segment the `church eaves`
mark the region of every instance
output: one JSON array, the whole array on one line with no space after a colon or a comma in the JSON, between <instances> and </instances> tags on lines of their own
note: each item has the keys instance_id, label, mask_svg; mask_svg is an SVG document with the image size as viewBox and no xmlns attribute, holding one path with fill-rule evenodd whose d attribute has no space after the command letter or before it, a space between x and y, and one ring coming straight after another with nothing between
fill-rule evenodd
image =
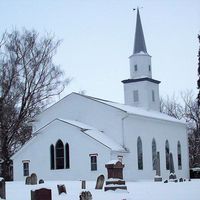
<instances>
[{"instance_id":1,"label":"church eaves","mask_svg":"<svg viewBox=\"0 0 200 200\"><path fill-rule=\"evenodd\" d=\"M147 53L145 41L142 27L140 16L139 9L137 9L137 16L136 25L135 34L134 47L133 54L136 54L142 52Z\"/></svg>"}]
</instances>

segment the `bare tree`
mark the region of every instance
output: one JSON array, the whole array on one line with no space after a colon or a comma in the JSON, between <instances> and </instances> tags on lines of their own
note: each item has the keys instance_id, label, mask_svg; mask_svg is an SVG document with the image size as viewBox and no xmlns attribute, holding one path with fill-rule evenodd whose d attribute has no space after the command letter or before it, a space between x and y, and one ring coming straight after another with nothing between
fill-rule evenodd
<instances>
[{"instance_id":1,"label":"bare tree","mask_svg":"<svg viewBox=\"0 0 200 200\"><path fill-rule=\"evenodd\" d=\"M58 66L53 63L53 58L60 43L60 41L56 41L52 36L39 37L39 34L35 30L29 31L25 29L21 32L15 30L10 33L4 33L2 37L0 45L0 133L1 155L1 159L4 161L2 166L3 170L2 174L4 178L9 179L9 169L11 161L10 158L16 150L18 148L24 144L31 136L31 129L29 124L36 114L38 114L44 107L48 105L54 96L60 94L63 90L65 88L66 82L63 78L63 73Z\"/></svg>"},{"instance_id":2,"label":"bare tree","mask_svg":"<svg viewBox=\"0 0 200 200\"><path fill-rule=\"evenodd\" d=\"M182 103L179 102L177 97L174 96L171 98L168 97L166 101L162 99L161 104L161 112L163 112L169 115L178 119L183 119L186 121L187 125L188 140L189 148L190 163L190 167L200 167L200 114L198 106L197 99L193 96L195 96L192 91L181 92L181 101Z\"/></svg>"}]
</instances>

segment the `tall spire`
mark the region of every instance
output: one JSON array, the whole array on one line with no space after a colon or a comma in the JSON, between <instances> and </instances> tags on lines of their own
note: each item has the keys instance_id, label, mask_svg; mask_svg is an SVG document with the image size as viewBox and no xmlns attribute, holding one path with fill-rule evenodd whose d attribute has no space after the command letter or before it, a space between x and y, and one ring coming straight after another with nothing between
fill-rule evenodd
<instances>
[{"instance_id":1,"label":"tall spire","mask_svg":"<svg viewBox=\"0 0 200 200\"><path fill-rule=\"evenodd\" d=\"M145 42L143 31L140 17L139 9L137 7L137 16L136 25L135 36L134 47L133 54L140 53L141 51L145 53L147 53Z\"/></svg>"}]
</instances>

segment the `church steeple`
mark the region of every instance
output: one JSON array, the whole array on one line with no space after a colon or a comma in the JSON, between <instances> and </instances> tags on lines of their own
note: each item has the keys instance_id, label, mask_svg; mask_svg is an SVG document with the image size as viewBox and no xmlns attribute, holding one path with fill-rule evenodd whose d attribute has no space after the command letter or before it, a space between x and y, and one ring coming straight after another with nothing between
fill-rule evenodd
<instances>
[{"instance_id":1,"label":"church steeple","mask_svg":"<svg viewBox=\"0 0 200 200\"><path fill-rule=\"evenodd\" d=\"M147 53L145 41L142 27L140 16L139 10L137 7L137 17L136 22L135 37L134 45L133 54L139 53L142 52Z\"/></svg>"},{"instance_id":2,"label":"church steeple","mask_svg":"<svg viewBox=\"0 0 200 200\"><path fill-rule=\"evenodd\" d=\"M140 107L144 108L148 110L154 110L159 111L160 109L159 96L159 85L160 81L152 79L151 57L147 52L144 36L142 26L139 10L138 8L137 11L137 16L136 23L135 36L133 54L129 57L130 65L130 79L123 80L124 86L124 92L125 104L133 106Z\"/></svg>"}]
</instances>

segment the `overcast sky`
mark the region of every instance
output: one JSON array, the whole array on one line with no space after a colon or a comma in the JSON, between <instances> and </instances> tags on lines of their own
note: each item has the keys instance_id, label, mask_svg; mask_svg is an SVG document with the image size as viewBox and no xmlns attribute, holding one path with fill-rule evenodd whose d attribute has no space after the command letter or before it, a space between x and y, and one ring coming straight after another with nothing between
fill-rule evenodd
<instances>
[{"instance_id":1,"label":"overcast sky","mask_svg":"<svg viewBox=\"0 0 200 200\"><path fill-rule=\"evenodd\" d=\"M200 31L200 0L91 0L0 0L1 11L0 16L1 23L0 28L0 33L15 28L20 29L24 27L28 29L34 28L43 35L47 32L54 33L58 39L64 40L58 50L55 61L64 70L67 77L72 77L73 80L62 96L67 94L73 91L78 92L85 89L87 95L93 96L119 102L123 102L123 89L122 80L129 78L129 62L128 57L132 54L135 29L136 13L131 10L138 6L143 7L140 12L146 43L148 53L152 56L152 64L153 78L161 81L160 88L160 96L171 95L187 89L193 89L196 93L197 69L197 55L199 45L197 35Z\"/></svg>"}]
</instances>

